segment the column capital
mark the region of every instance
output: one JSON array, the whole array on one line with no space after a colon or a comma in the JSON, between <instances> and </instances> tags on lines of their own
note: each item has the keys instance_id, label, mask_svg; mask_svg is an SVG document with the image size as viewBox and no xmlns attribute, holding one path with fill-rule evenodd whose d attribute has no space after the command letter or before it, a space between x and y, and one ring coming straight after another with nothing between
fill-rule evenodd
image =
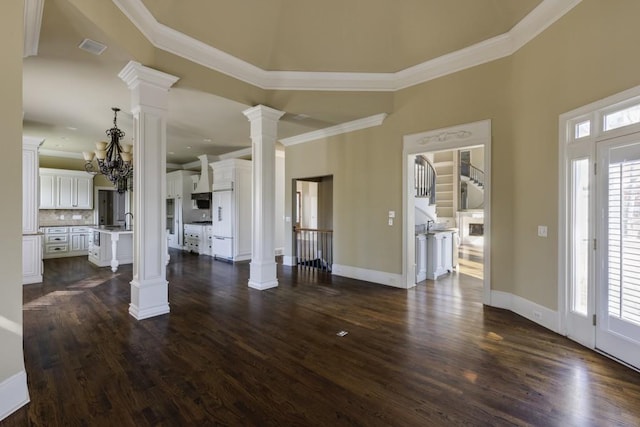
<instances>
[{"instance_id":1,"label":"column capital","mask_svg":"<svg viewBox=\"0 0 640 427\"><path fill-rule=\"evenodd\" d=\"M118 75L127 85L130 90L134 89L142 82L148 83L161 89L167 90L179 80L179 77L168 74L143 65L135 61L130 61L120 72Z\"/></svg>"},{"instance_id":2,"label":"column capital","mask_svg":"<svg viewBox=\"0 0 640 427\"><path fill-rule=\"evenodd\" d=\"M286 112L278 110L262 105L258 105L243 111L243 114L251 121L261 118L266 118L275 121L279 120Z\"/></svg>"}]
</instances>

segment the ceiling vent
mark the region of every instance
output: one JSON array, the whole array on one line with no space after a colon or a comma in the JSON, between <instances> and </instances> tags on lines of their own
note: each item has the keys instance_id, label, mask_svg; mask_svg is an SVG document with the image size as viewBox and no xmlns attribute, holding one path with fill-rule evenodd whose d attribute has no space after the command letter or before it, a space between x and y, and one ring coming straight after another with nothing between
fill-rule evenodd
<instances>
[{"instance_id":1,"label":"ceiling vent","mask_svg":"<svg viewBox=\"0 0 640 427\"><path fill-rule=\"evenodd\" d=\"M86 51L95 55L99 55L103 53L107 46L103 44L87 38L85 38L78 47L81 49Z\"/></svg>"}]
</instances>

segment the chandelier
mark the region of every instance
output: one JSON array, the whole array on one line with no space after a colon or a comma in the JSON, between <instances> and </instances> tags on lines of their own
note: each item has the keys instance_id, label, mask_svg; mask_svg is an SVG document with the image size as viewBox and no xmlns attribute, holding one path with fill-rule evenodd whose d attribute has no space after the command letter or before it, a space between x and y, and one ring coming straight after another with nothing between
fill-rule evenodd
<instances>
[{"instance_id":1,"label":"chandelier","mask_svg":"<svg viewBox=\"0 0 640 427\"><path fill-rule=\"evenodd\" d=\"M110 140L110 142L97 142L95 152L83 152L85 163L85 169L88 173L105 175L109 181L113 183L119 193L123 193L127 190L132 190L133 183L132 144L120 144L121 139L124 137L125 133L117 127L117 114L120 109L116 107L113 107L114 114L113 127L105 131ZM94 154L97 160L97 168L93 162Z\"/></svg>"}]
</instances>

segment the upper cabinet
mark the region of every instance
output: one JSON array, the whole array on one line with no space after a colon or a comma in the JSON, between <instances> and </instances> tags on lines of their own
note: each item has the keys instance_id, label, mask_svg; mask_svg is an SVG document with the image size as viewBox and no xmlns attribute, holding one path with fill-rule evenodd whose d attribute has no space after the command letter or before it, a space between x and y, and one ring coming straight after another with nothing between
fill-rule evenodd
<instances>
[{"instance_id":1,"label":"upper cabinet","mask_svg":"<svg viewBox=\"0 0 640 427\"><path fill-rule=\"evenodd\" d=\"M192 177L198 178L197 172L182 170L166 173L166 198L174 198L178 199L181 198L190 199L193 187L193 181Z\"/></svg>"},{"instance_id":2,"label":"upper cabinet","mask_svg":"<svg viewBox=\"0 0 640 427\"><path fill-rule=\"evenodd\" d=\"M40 209L93 209L93 175L80 171L40 168Z\"/></svg>"}]
</instances>

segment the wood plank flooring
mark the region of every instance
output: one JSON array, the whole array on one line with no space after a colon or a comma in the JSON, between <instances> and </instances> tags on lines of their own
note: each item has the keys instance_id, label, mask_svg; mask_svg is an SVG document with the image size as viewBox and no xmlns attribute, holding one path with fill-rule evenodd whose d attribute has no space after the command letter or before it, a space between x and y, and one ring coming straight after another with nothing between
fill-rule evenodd
<instances>
[{"instance_id":1,"label":"wood plank flooring","mask_svg":"<svg viewBox=\"0 0 640 427\"><path fill-rule=\"evenodd\" d=\"M481 282L458 272L435 282L429 280L410 290L395 289L309 270L278 266L280 287L262 292L247 288L248 264L230 265L202 256L172 251L169 270L171 314L138 322L128 314L130 266L121 266L117 273L93 266L81 257L45 261L45 282L24 287L24 347L31 403L3 421L0 426L210 426L484 426L521 425L550 426L640 426L640 374L507 311L482 306ZM335 334L342 330L349 332L342 338Z\"/></svg>"}]
</instances>

